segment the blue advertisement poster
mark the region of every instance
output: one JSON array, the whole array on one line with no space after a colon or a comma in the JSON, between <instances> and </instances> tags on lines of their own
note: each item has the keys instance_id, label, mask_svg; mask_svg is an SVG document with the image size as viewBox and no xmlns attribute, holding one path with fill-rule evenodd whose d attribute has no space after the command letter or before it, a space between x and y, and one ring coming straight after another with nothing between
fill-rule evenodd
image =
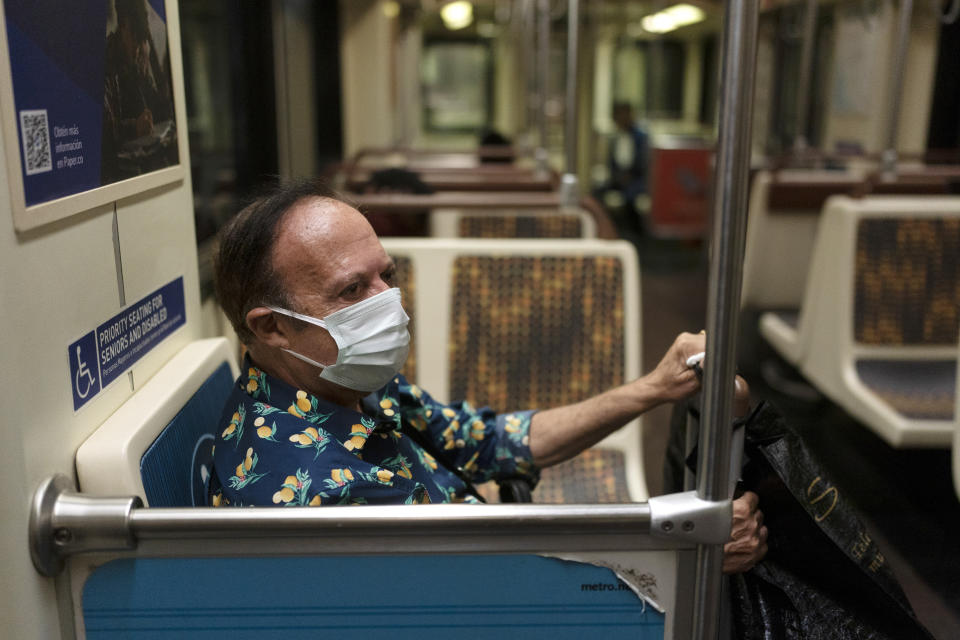
<instances>
[{"instance_id":1,"label":"blue advertisement poster","mask_svg":"<svg viewBox=\"0 0 960 640\"><path fill-rule=\"evenodd\" d=\"M143 175L180 163L164 0L76 0L66 3L55 0L3 0L25 204L29 207Z\"/></svg>"}]
</instances>

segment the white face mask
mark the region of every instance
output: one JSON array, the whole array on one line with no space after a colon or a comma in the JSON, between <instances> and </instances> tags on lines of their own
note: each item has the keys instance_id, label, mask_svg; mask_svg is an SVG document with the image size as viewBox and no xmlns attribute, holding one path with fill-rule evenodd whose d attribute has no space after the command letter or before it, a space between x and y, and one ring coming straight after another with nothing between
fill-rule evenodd
<instances>
[{"instance_id":1,"label":"white face mask","mask_svg":"<svg viewBox=\"0 0 960 640\"><path fill-rule=\"evenodd\" d=\"M337 361L332 365L324 365L289 349L283 349L295 357L322 369L319 377L355 391L371 392L381 388L397 374L406 360L409 349L408 317L401 305L401 292L397 287L387 290L320 319L275 307L269 307L272 311L325 328L336 342L338 349Z\"/></svg>"}]
</instances>

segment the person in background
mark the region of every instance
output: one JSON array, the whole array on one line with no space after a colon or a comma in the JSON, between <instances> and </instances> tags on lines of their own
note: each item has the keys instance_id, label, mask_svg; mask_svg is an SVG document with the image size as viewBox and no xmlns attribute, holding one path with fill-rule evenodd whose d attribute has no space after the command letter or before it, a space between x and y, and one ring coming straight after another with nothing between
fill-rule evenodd
<instances>
[{"instance_id":1,"label":"person in background","mask_svg":"<svg viewBox=\"0 0 960 640\"><path fill-rule=\"evenodd\" d=\"M635 205L637 197L647 193L648 165L649 147L647 134L637 124L632 106L626 102L616 102L613 107L612 116L617 130L610 140L609 145L607 166L609 175L608 181L601 191L616 191L622 200L622 215L626 223L633 228L639 228L639 212Z\"/></svg>"},{"instance_id":2,"label":"person in background","mask_svg":"<svg viewBox=\"0 0 960 640\"><path fill-rule=\"evenodd\" d=\"M489 129L484 131L480 138L480 147L479 152L481 164L488 164L501 163L510 164L515 161L515 155L512 150L512 144L511 140L499 132L493 129Z\"/></svg>"}]
</instances>

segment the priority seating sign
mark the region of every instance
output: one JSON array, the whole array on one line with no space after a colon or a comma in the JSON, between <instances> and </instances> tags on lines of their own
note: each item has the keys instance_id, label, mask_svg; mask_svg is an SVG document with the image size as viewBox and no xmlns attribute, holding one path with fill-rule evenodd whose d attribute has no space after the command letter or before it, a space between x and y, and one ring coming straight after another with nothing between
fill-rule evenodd
<instances>
[{"instance_id":1,"label":"priority seating sign","mask_svg":"<svg viewBox=\"0 0 960 640\"><path fill-rule=\"evenodd\" d=\"M74 410L78 410L186 322L183 277L178 278L130 305L68 346L69 368Z\"/></svg>"}]
</instances>

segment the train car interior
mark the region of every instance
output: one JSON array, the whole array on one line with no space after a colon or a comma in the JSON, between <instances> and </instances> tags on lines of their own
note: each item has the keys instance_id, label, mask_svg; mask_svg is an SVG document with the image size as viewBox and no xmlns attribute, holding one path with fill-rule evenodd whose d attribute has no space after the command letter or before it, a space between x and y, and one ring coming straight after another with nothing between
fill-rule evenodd
<instances>
[{"instance_id":1,"label":"train car interior","mask_svg":"<svg viewBox=\"0 0 960 640\"><path fill-rule=\"evenodd\" d=\"M0 0L0 222L3 414L0 471L4 580L0 617L10 638L503 638L946 640L960 638L960 71L960 0ZM316 200L331 204L357 238L370 229L390 264L363 295L320 318L288 293L320 272L323 251L298 248L291 227ZM371 327L393 312L406 356L373 386L351 386L335 372L349 357L350 308ZM336 354L333 366L295 352L306 332L323 333ZM375 371L390 349L373 339L353 360ZM677 361L675 390L661 381L680 344L704 344ZM270 466L273 444L294 452L298 463L283 472ZM268 208L284 189L313 189L269 214ZM323 371L310 387L291 383L309 363ZM546 428L567 448L540 458ZM272 219L237 241L238 219ZM738 517L753 545L738 566ZM355 245L330 241L331 264ZM651 399L616 394L650 388Z\"/></svg>"}]
</instances>

